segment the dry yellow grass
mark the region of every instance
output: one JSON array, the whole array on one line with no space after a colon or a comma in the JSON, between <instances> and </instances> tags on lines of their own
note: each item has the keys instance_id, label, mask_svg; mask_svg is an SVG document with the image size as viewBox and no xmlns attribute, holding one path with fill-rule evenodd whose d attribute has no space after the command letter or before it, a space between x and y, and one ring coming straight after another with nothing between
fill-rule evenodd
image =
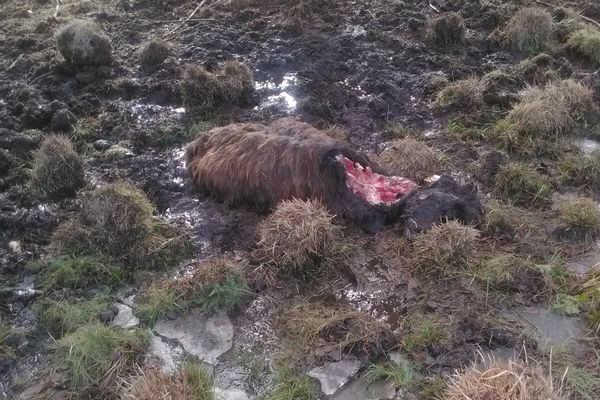
<instances>
[{"instance_id":1,"label":"dry yellow grass","mask_svg":"<svg viewBox=\"0 0 600 400\"><path fill-rule=\"evenodd\" d=\"M299 200L295 199L280 202L271 215L259 224L258 231L260 240L258 245L264 259L268 262L284 268L297 269L328 255L335 249L341 234L339 227L335 226L332 221L334 218L320 202L313 200Z\"/></svg>"},{"instance_id":2,"label":"dry yellow grass","mask_svg":"<svg viewBox=\"0 0 600 400\"><path fill-rule=\"evenodd\" d=\"M438 108L444 110L458 109L471 110L479 108L483 106L483 84L481 79L474 77L452 82L445 86L437 95L434 104Z\"/></svg>"},{"instance_id":3,"label":"dry yellow grass","mask_svg":"<svg viewBox=\"0 0 600 400\"><path fill-rule=\"evenodd\" d=\"M435 151L429 146L421 141L409 138L392 141L383 152L378 156L378 160L382 165L388 169L388 172L419 181L431 176L436 172L439 167L439 160Z\"/></svg>"},{"instance_id":4,"label":"dry yellow grass","mask_svg":"<svg viewBox=\"0 0 600 400\"><path fill-rule=\"evenodd\" d=\"M504 38L505 43L522 51L531 52L539 51L546 47L552 40L555 34L556 26L550 13L544 9L532 7L528 7L520 10L509 20L502 33Z\"/></svg>"},{"instance_id":5,"label":"dry yellow grass","mask_svg":"<svg viewBox=\"0 0 600 400\"><path fill-rule=\"evenodd\" d=\"M529 86L521 92L521 100L508 114L507 121L515 125L520 132L531 134L552 135L559 135L567 133L576 122L576 118L584 118L588 115L595 115L598 111L593 99L593 91L586 86L572 79L567 79L550 82L543 86Z\"/></svg>"},{"instance_id":6,"label":"dry yellow grass","mask_svg":"<svg viewBox=\"0 0 600 400\"><path fill-rule=\"evenodd\" d=\"M549 371L545 371L540 365L530 360L526 360L522 362L509 360L508 361L492 359L481 369L474 366L468 367L452 376L441 400L567 400L568 396L562 393L561 387L555 384Z\"/></svg>"},{"instance_id":7,"label":"dry yellow grass","mask_svg":"<svg viewBox=\"0 0 600 400\"><path fill-rule=\"evenodd\" d=\"M412 267L416 272L423 273L429 273L437 271L444 273L451 273L456 269L461 269L468 265L475 255L479 236L479 231L471 227L463 225L456 221L448 221L448 222L435 227L428 231L420 234L416 236L413 245Z\"/></svg>"}]
</instances>

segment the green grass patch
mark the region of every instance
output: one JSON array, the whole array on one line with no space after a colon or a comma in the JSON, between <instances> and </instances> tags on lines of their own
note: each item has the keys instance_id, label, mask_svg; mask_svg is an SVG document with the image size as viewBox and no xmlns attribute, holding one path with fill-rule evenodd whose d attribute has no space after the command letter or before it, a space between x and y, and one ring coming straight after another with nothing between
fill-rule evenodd
<instances>
[{"instance_id":1,"label":"green grass patch","mask_svg":"<svg viewBox=\"0 0 600 400\"><path fill-rule=\"evenodd\" d=\"M451 342L453 335L448 326L444 324L425 316L416 316L409 320L408 332L403 335L401 340L402 346L406 351L411 352L423 349L432 345L446 345Z\"/></svg>"},{"instance_id":2,"label":"green grass patch","mask_svg":"<svg viewBox=\"0 0 600 400\"><path fill-rule=\"evenodd\" d=\"M533 165L520 162L511 162L501 167L495 178L495 193L506 201L516 205L529 207L545 205L549 202L553 190L553 186L549 178L539 173Z\"/></svg>"},{"instance_id":3,"label":"green grass patch","mask_svg":"<svg viewBox=\"0 0 600 400\"><path fill-rule=\"evenodd\" d=\"M600 65L600 32L597 28L587 27L576 31L571 34L567 42L568 46L580 54L586 57L595 63Z\"/></svg>"},{"instance_id":4,"label":"green grass patch","mask_svg":"<svg viewBox=\"0 0 600 400\"><path fill-rule=\"evenodd\" d=\"M61 337L75 331L81 326L92 323L99 322L99 314L109 309L112 303L109 300L101 297L83 301L73 302L70 303L64 300L58 301L43 299L35 303L34 310L37 314L38 320L54 337Z\"/></svg>"},{"instance_id":5,"label":"green grass patch","mask_svg":"<svg viewBox=\"0 0 600 400\"><path fill-rule=\"evenodd\" d=\"M194 362L187 362L182 369L182 374L184 382L184 386L186 389L185 394L189 397L185 397L195 400L213 400L214 396L213 389L214 379L212 375L208 370L198 363Z\"/></svg>"},{"instance_id":6,"label":"green grass patch","mask_svg":"<svg viewBox=\"0 0 600 400\"><path fill-rule=\"evenodd\" d=\"M88 256L62 256L50 258L48 261L40 263L40 274L44 290L49 291L65 288L77 289L86 287L93 284L102 284L114 288L120 286L125 280L124 272L120 266L116 266L98 257Z\"/></svg>"},{"instance_id":7,"label":"green grass patch","mask_svg":"<svg viewBox=\"0 0 600 400\"><path fill-rule=\"evenodd\" d=\"M266 395L265 400L316 400L318 397L317 390L308 376L298 376L288 371L284 372L279 372L277 382L274 388L270 393Z\"/></svg>"},{"instance_id":8,"label":"green grass patch","mask_svg":"<svg viewBox=\"0 0 600 400\"><path fill-rule=\"evenodd\" d=\"M414 382L414 377L413 370L407 362L403 363L387 362L382 364L374 364L369 367L365 373L365 377L369 383L373 383L381 381L391 382L396 389L405 388L410 387Z\"/></svg>"},{"instance_id":9,"label":"green grass patch","mask_svg":"<svg viewBox=\"0 0 600 400\"><path fill-rule=\"evenodd\" d=\"M558 160L556 166L558 174L558 179L561 184L565 185L584 186L592 190L596 190L600 189L600 151L597 150L588 155L582 154L578 152L568 152L563 154Z\"/></svg>"},{"instance_id":10,"label":"green grass patch","mask_svg":"<svg viewBox=\"0 0 600 400\"><path fill-rule=\"evenodd\" d=\"M136 315L144 322L151 325L171 311L184 311L197 307L208 313L220 310L229 312L246 303L252 293L248 286L245 278L239 265L227 258L217 257L198 264L194 275L190 278L179 280L170 280L156 283L150 286L141 296L135 308Z\"/></svg>"},{"instance_id":11,"label":"green grass patch","mask_svg":"<svg viewBox=\"0 0 600 400\"><path fill-rule=\"evenodd\" d=\"M149 337L144 331L130 331L115 327L108 327L101 324L89 324L81 327L58 341L55 356L53 362L54 367L65 372L67 377L67 385L69 389L77 393L87 393L101 385L108 388L116 384L118 377L132 367L144 351L149 343Z\"/></svg>"},{"instance_id":12,"label":"green grass patch","mask_svg":"<svg viewBox=\"0 0 600 400\"><path fill-rule=\"evenodd\" d=\"M555 297L550 307L550 310L557 314L569 316L575 316L580 314L580 303L577 297L569 295L562 293L558 293Z\"/></svg>"}]
</instances>

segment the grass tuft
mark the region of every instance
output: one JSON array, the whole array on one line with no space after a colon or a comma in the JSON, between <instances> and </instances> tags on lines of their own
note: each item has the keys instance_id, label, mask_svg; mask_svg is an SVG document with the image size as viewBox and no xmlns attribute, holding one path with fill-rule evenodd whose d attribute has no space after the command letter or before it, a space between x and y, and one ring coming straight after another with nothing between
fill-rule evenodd
<instances>
[{"instance_id":1,"label":"grass tuft","mask_svg":"<svg viewBox=\"0 0 600 400\"><path fill-rule=\"evenodd\" d=\"M564 153L558 160L556 166L558 174L558 179L561 184L565 184L585 187L592 190L596 190L600 189L600 151L597 150L588 155L571 152Z\"/></svg>"},{"instance_id":2,"label":"grass tuft","mask_svg":"<svg viewBox=\"0 0 600 400\"><path fill-rule=\"evenodd\" d=\"M301 271L304 266L315 264L334 253L338 246L338 240L341 234L340 228L333 224L333 217L320 202L312 200L299 200L295 199L280 202L271 215L260 223L258 229L260 240L258 245L263 259L268 263L292 271Z\"/></svg>"},{"instance_id":3,"label":"grass tuft","mask_svg":"<svg viewBox=\"0 0 600 400\"><path fill-rule=\"evenodd\" d=\"M539 173L533 165L517 162L511 162L501 167L495 178L495 193L504 199L516 205L529 207L542 205L548 203L553 189L549 178Z\"/></svg>"},{"instance_id":4,"label":"grass tuft","mask_svg":"<svg viewBox=\"0 0 600 400\"><path fill-rule=\"evenodd\" d=\"M478 241L479 233L476 229L463 225L456 221L448 221L448 222L434 227L430 230L416 236L413 242L413 248L414 250L411 262L413 270L421 274L429 274L436 271L446 274L451 274L457 270L461 270L467 267L471 260L475 257L476 253L475 249Z\"/></svg>"},{"instance_id":5,"label":"grass tuft","mask_svg":"<svg viewBox=\"0 0 600 400\"><path fill-rule=\"evenodd\" d=\"M556 27L551 14L544 9L532 7L528 7L520 10L510 19L502 32L505 44L522 51L531 53L538 52L549 46L555 35Z\"/></svg>"},{"instance_id":6,"label":"grass tuft","mask_svg":"<svg viewBox=\"0 0 600 400\"><path fill-rule=\"evenodd\" d=\"M588 58L596 64L600 64L600 32L598 29L590 27L586 27L576 31L571 34L567 42L567 46L568 46L577 52Z\"/></svg>"},{"instance_id":7,"label":"grass tuft","mask_svg":"<svg viewBox=\"0 0 600 400\"><path fill-rule=\"evenodd\" d=\"M577 236L592 237L597 235L600 231L600 209L596 201L590 198L578 196L571 196L559 205L560 218L567 226L569 230Z\"/></svg>"},{"instance_id":8,"label":"grass tuft","mask_svg":"<svg viewBox=\"0 0 600 400\"><path fill-rule=\"evenodd\" d=\"M374 383L382 381L391 382L395 389L406 388L412 385L414 380L413 370L408 363L403 363L387 362L382 364L374 364L369 367L366 372L365 375L366 380L370 383Z\"/></svg>"},{"instance_id":9,"label":"grass tuft","mask_svg":"<svg viewBox=\"0 0 600 400\"><path fill-rule=\"evenodd\" d=\"M113 288L118 286L123 282L125 278L120 267L114 266L99 258L86 256L63 256L52 258L42 264L40 273L44 290L49 291L65 288L77 289L86 287L92 284L105 284Z\"/></svg>"},{"instance_id":10,"label":"grass tuft","mask_svg":"<svg viewBox=\"0 0 600 400\"><path fill-rule=\"evenodd\" d=\"M278 381L274 388L265 398L265 400L316 400L318 397L317 392L309 377L305 376L296 376L289 373L279 374Z\"/></svg>"},{"instance_id":11,"label":"grass tuft","mask_svg":"<svg viewBox=\"0 0 600 400\"><path fill-rule=\"evenodd\" d=\"M152 325L171 311L185 311L190 308L197 307L204 311L209 313L221 310L227 312L232 311L244 304L252 294L248 286L240 266L232 260L224 257L217 257L198 263L192 276L176 280L170 280L152 283L140 297L135 309L136 315L147 324Z\"/></svg>"},{"instance_id":12,"label":"grass tuft","mask_svg":"<svg viewBox=\"0 0 600 400\"><path fill-rule=\"evenodd\" d=\"M57 369L64 370L67 376L67 384L70 390L80 393L86 393L94 389L100 390L114 388L116 379L134 364L148 345L148 338L145 333L138 331L132 332L116 327L109 327L99 324L91 324L80 327L72 333L59 340L57 344L57 349L53 363Z\"/></svg>"},{"instance_id":13,"label":"grass tuft","mask_svg":"<svg viewBox=\"0 0 600 400\"><path fill-rule=\"evenodd\" d=\"M58 30L55 35L55 39L58 49L68 63L78 66L95 66L110 65L113 61L111 44L109 39L99 28L96 24L90 21L80 20L75 19L69 22Z\"/></svg>"},{"instance_id":14,"label":"grass tuft","mask_svg":"<svg viewBox=\"0 0 600 400\"><path fill-rule=\"evenodd\" d=\"M426 36L429 41L441 46L449 46L461 43L464 41L466 28L464 20L461 15L455 12L448 12L450 13L445 13L428 20L426 25Z\"/></svg>"},{"instance_id":15,"label":"grass tuft","mask_svg":"<svg viewBox=\"0 0 600 400\"><path fill-rule=\"evenodd\" d=\"M522 362L507 360L509 361L491 359L484 368L479 368L475 365L463 369L452 376L442 397L443 400L466 400L506 399L517 400L528 399L563 400L569 398L562 391L560 386L556 385L550 372L545 372L540 365L528 359Z\"/></svg>"},{"instance_id":16,"label":"grass tuft","mask_svg":"<svg viewBox=\"0 0 600 400\"><path fill-rule=\"evenodd\" d=\"M418 181L422 181L436 173L439 167L439 161L438 156L434 150L426 144L418 140L409 138L392 141L378 157L378 160L382 166L386 167L389 173L398 175Z\"/></svg>"},{"instance_id":17,"label":"grass tuft","mask_svg":"<svg viewBox=\"0 0 600 400\"><path fill-rule=\"evenodd\" d=\"M50 135L43 140L40 147L35 154L35 158L31 172L31 187L35 194L42 197L56 197L72 195L79 189L85 185L85 178L83 162L80 156L74 149L70 141L66 136L58 135Z\"/></svg>"},{"instance_id":18,"label":"grass tuft","mask_svg":"<svg viewBox=\"0 0 600 400\"><path fill-rule=\"evenodd\" d=\"M466 79L460 80L447 84L437 95L434 104L436 108L447 111L456 110L471 110L480 108L484 105L483 98L483 91L482 82L479 78L473 77Z\"/></svg>"},{"instance_id":19,"label":"grass tuft","mask_svg":"<svg viewBox=\"0 0 600 400\"><path fill-rule=\"evenodd\" d=\"M164 41L160 39L153 39L143 45L138 54L139 60L142 65L147 66L153 66L160 65L165 59L171 55L171 50L168 44Z\"/></svg>"},{"instance_id":20,"label":"grass tuft","mask_svg":"<svg viewBox=\"0 0 600 400\"><path fill-rule=\"evenodd\" d=\"M159 269L176 263L189 254L191 245L186 235L163 221L153 217L154 207L142 191L131 185L124 183L112 183L86 193L81 199L81 208L76 218L59 226L52 235L51 247L54 254L65 254L77 256L84 255L111 259L126 266L131 270L138 268Z\"/></svg>"},{"instance_id":21,"label":"grass tuft","mask_svg":"<svg viewBox=\"0 0 600 400\"><path fill-rule=\"evenodd\" d=\"M408 331L402 335L401 343L403 348L408 352L412 352L423 349L429 346L436 345L447 345L452 339L452 333L447 326L426 316L418 316L410 319L409 324Z\"/></svg>"},{"instance_id":22,"label":"grass tuft","mask_svg":"<svg viewBox=\"0 0 600 400\"><path fill-rule=\"evenodd\" d=\"M184 103L188 107L198 112L207 114L220 107L232 105L246 105L250 100L254 92L254 83L252 71L246 64L236 61L228 61L223 64L222 68L214 72L207 71L204 67L196 65L190 65L185 69L180 87Z\"/></svg>"},{"instance_id":23,"label":"grass tuft","mask_svg":"<svg viewBox=\"0 0 600 400\"><path fill-rule=\"evenodd\" d=\"M39 322L55 337L61 337L77 330L80 326L92 323L99 322L99 314L109 309L111 304L108 299L102 298L93 298L95 299L71 303L65 301L43 300L36 302L34 308L38 317Z\"/></svg>"}]
</instances>

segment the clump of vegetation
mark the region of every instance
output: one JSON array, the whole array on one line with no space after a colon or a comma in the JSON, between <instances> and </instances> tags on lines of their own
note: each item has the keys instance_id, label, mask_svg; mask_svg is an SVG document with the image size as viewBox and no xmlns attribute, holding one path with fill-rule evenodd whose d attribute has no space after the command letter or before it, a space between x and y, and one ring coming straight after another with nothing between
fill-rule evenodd
<instances>
[{"instance_id":1,"label":"clump of vegetation","mask_svg":"<svg viewBox=\"0 0 600 400\"><path fill-rule=\"evenodd\" d=\"M542 274L529 260L518 257L513 254L499 254L486 260L474 271L475 277L483 283L485 287L503 291L516 290L522 289L526 283L536 283L543 288L545 287L545 280Z\"/></svg>"},{"instance_id":2,"label":"clump of vegetation","mask_svg":"<svg viewBox=\"0 0 600 400\"><path fill-rule=\"evenodd\" d=\"M519 162L511 162L501 167L495 178L495 191L499 196L515 205L525 206L529 207L542 205L549 201L552 191L552 185L549 179L537 171L533 165Z\"/></svg>"},{"instance_id":3,"label":"clump of vegetation","mask_svg":"<svg viewBox=\"0 0 600 400\"><path fill-rule=\"evenodd\" d=\"M70 303L64 300L59 301L49 300L43 300L36 302L35 307L38 319L45 328L55 337L61 337L77 330L80 326L97 322L101 322L99 318L100 313L107 311L110 307L111 303L105 298L100 298Z\"/></svg>"},{"instance_id":4,"label":"clump of vegetation","mask_svg":"<svg viewBox=\"0 0 600 400\"><path fill-rule=\"evenodd\" d=\"M491 203L487 208L485 217L484 230L491 234L513 237L523 222L520 214L521 214L520 210L513 206L504 204L496 201Z\"/></svg>"},{"instance_id":5,"label":"clump of vegetation","mask_svg":"<svg viewBox=\"0 0 600 400\"><path fill-rule=\"evenodd\" d=\"M214 400L213 385L213 377L206 369L197 363L186 363L180 371L173 375L168 375L155 368L150 368L142 369L138 367L134 374L125 379L121 383L122 388L121 400L147 400L166 399L189 400Z\"/></svg>"},{"instance_id":6,"label":"clump of vegetation","mask_svg":"<svg viewBox=\"0 0 600 400\"><path fill-rule=\"evenodd\" d=\"M448 325L435 320L429 317L423 316L414 316L408 320L408 326L406 331L402 336L401 342L404 349L409 352L412 352L419 349L423 349L429 346L436 345L446 345L451 342L453 335Z\"/></svg>"},{"instance_id":7,"label":"clump of vegetation","mask_svg":"<svg viewBox=\"0 0 600 400\"><path fill-rule=\"evenodd\" d=\"M82 255L93 256L114 260L133 270L139 267L150 269L163 268L179 261L189 253L191 246L186 235L168 224L153 217L154 208L143 192L131 185L124 183L113 183L98 188L85 194L82 198L80 211L76 218L61 225L54 232L51 244L54 254Z\"/></svg>"},{"instance_id":8,"label":"clump of vegetation","mask_svg":"<svg viewBox=\"0 0 600 400\"><path fill-rule=\"evenodd\" d=\"M113 61L111 44L109 39L105 34L101 32L97 25L91 21L79 20L76 19L61 27L55 34L55 39L58 49L68 63L77 66L97 66L110 65Z\"/></svg>"},{"instance_id":9,"label":"clump of vegetation","mask_svg":"<svg viewBox=\"0 0 600 400\"><path fill-rule=\"evenodd\" d=\"M571 394L571 398L586 400L592 400L598 398L600 395L600 374L592 367L580 366L569 364L562 374L564 377L564 386Z\"/></svg>"},{"instance_id":10,"label":"clump of vegetation","mask_svg":"<svg viewBox=\"0 0 600 400\"><path fill-rule=\"evenodd\" d=\"M185 69L180 87L185 105L201 113L209 113L220 107L230 105L244 105L249 102L254 92L254 84L252 71L246 64L236 61L229 61L224 63L222 68L214 72L207 71L204 67L196 65L190 65Z\"/></svg>"},{"instance_id":11,"label":"clump of vegetation","mask_svg":"<svg viewBox=\"0 0 600 400\"><path fill-rule=\"evenodd\" d=\"M99 125L98 120L93 117L85 117L87 118L78 119L75 124L69 136L75 143L80 144L92 141L96 139L98 135Z\"/></svg>"},{"instance_id":12,"label":"clump of vegetation","mask_svg":"<svg viewBox=\"0 0 600 400\"><path fill-rule=\"evenodd\" d=\"M191 279L187 279L184 283L187 291L193 292L193 296L190 296L190 304L198 307L209 312L219 310L230 311L245 303L251 293L248 287L244 276L239 264L229 258L223 257L217 257L198 264L195 272Z\"/></svg>"},{"instance_id":13,"label":"clump of vegetation","mask_svg":"<svg viewBox=\"0 0 600 400\"><path fill-rule=\"evenodd\" d=\"M244 304L250 296L251 292L239 264L231 259L223 257L216 257L197 264L194 272L191 276L177 280L171 280L155 283L148 288L140 297L140 301L136 304L136 315L143 321L149 324L153 324L168 313L172 311L185 311L192 307L197 307L206 312L214 312L218 310L229 312Z\"/></svg>"},{"instance_id":14,"label":"clump of vegetation","mask_svg":"<svg viewBox=\"0 0 600 400\"><path fill-rule=\"evenodd\" d=\"M439 167L439 160L435 151L426 144L418 140L409 138L392 141L378 157L381 164L389 169L389 172L395 174L413 179L417 181L421 181L433 175Z\"/></svg>"},{"instance_id":15,"label":"clump of vegetation","mask_svg":"<svg viewBox=\"0 0 600 400\"><path fill-rule=\"evenodd\" d=\"M475 365L464 369L452 376L448 385L441 399L446 400L462 400L466 399L475 400L498 399L539 399L566 400L567 396L563 394L561 388L554 383L551 373L544 371L540 365L528 360L521 362L516 361L490 360L483 369Z\"/></svg>"},{"instance_id":16,"label":"clump of vegetation","mask_svg":"<svg viewBox=\"0 0 600 400\"><path fill-rule=\"evenodd\" d=\"M579 286L578 291L579 291L578 300L586 306L586 319L591 328L597 331L600 331L600 270L597 268L593 268L587 275L583 283Z\"/></svg>"},{"instance_id":17,"label":"clump of vegetation","mask_svg":"<svg viewBox=\"0 0 600 400\"><path fill-rule=\"evenodd\" d=\"M341 233L340 228L333 224L333 217L320 202L313 200L301 200L296 199L281 201L270 216L259 224L258 231L260 239L258 245L263 259L270 264L293 271L300 271L303 267L318 263L322 259L328 257L336 251Z\"/></svg>"},{"instance_id":18,"label":"clump of vegetation","mask_svg":"<svg viewBox=\"0 0 600 400\"><path fill-rule=\"evenodd\" d=\"M588 26L572 33L569 37L567 44L568 46L597 64L600 64L600 32L599 30Z\"/></svg>"},{"instance_id":19,"label":"clump of vegetation","mask_svg":"<svg viewBox=\"0 0 600 400\"><path fill-rule=\"evenodd\" d=\"M579 315L580 311L579 307L580 303L577 297L569 295L562 293L558 293L555 297L553 302L550 307L551 311L561 315L574 316Z\"/></svg>"},{"instance_id":20,"label":"clump of vegetation","mask_svg":"<svg viewBox=\"0 0 600 400\"><path fill-rule=\"evenodd\" d=\"M124 373L132 367L145 350L149 341L146 333L138 331L130 331L115 327L108 327L101 324L89 324L79 328L74 332L64 337L58 341L54 362L56 368L65 372L69 389L79 393L88 393L94 389L109 390L115 387L115 381Z\"/></svg>"},{"instance_id":21,"label":"clump of vegetation","mask_svg":"<svg viewBox=\"0 0 600 400\"><path fill-rule=\"evenodd\" d=\"M37 195L45 197L52 197L70 195L85 185L85 178L83 162L80 156L74 149L70 141L66 136L58 135L52 135L45 138L36 153L34 162L31 173L31 188Z\"/></svg>"},{"instance_id":22,"label":"clump of vegetation","mask_svg":"<svg viewBox=\"0 0 600 400\"><path fill-rule=\"evenodd\" d=\"M167 43L160 39L153 39L143 45L138 54L140 63L145 66L155 66L161 64L165 59L171 55L171 50Z\"/></svg>"},{"instance_id":23,"label":"clump of vegetation","mask_svg":"<svg viewBox=\"0 0 600 400\"><path fill-rule=\"evenodd\" d=\"M541 136L555 139L560 135L564 134L578 121L586 121L594 118L598 113L598 109L594 102L592 89L572 79L552 81L541 87L537 86L529 86L521 92L521 101L512 108L507 117L507 121L514 124L519 133L526 135Z\"/></svg>"},{"instance_id":24,"label":"clump of vegetation","mask_svg":"<svg viewBox=\"0 0 600 400\"><path fill-rule=\"evenodd\" d=\"M316 400L318 397L315 387L308 376L296 376L289 372L284 373L280 373L278 377L278 381L273 389L265 398L265 400Z\"/></svg>"},{"instance_id":25,"label":"clump of vegetation","mask_svg":"<svg viewBox=\"0 0 600 400\"><path fill-rule=\"evenodd\" d=\"M456 81L448 84L437 94L434 105L438 108L444 110L471 110L480 108L484 105L483 98L483 89L482 82L479 78L474 77Z\"/></svg>"},{"instance_id":26,"label":"clump of vegetation","mask_svg":"<svg viewBox=\"0 0 600 400\"><path fill-rule=\"evenodd\" d=\"M447 123L446 128L449 133L454 136L460 140L465 141L475 141L483 139L484 135L483 130L479 128L463 122L458 119L452 119Z\"/></svg>"},{"instance_id":27,"label":"clump of vegetation","mask_svg":"<svg viewBox=\"0 0 600 400\"><path fill-rule=\"evenodd\" d=\"M588 155L572 152L567 152L560 157L556 165L558 174L559 183L580 186L585 186L593 190L598 190L600 187L600 151L597 150Z\"/></svg>"},{"instance_id":28,"label":"clump of vegetation","mask_svg":"<svg viewBox=\"0 0 600 400\"><path fill-rule=\"evenodd\" d=\"M579 196L571 196L559 205L559 209L561 220L567 225L568 229L578 236L582 235L586 237L591 237L597 235L600 231L600 209L598 205L593 199Z\"/></svg>"},{"instance_id":29,"label":"clump of vegetation","mask_svg":"<svg viewBox=\"0 0 600 400\"><path fill-rule=\"evenodd\" d=\"M426 32L427 39L436 44L446 46L458 44L464 42L466 28L464 20L460 14L453 12L448 12L435 17L427 21Z\"/></svg>"},{"instance_id":30,"label":"clump of vegetation","mask_svg":"<svg viewBox=\"0 0 600 400\"><path fill-rule=\"evenodd\" d=\"M384 129L385 133L392 138L397 139L403 139L411 137L418 135L418 131L413 128L405 126L398 122L390 121L385 124Z\"/></svg>"},{"instance_id":31,"label":"clump of vegetation","mask_svg":"<svg viewBox=\"0 0 600 400\"><path fill-rule=\"evenodd\" d=\"M298 351L305 355L316 350L323 345L334 345L341 350L371 355L372 349L383 350L393 345L392 335L388 328L364 312L358 311L345 306L325 304L321 301L304 300L283 311L279 316L277 320L285 337L300 347Z\"/></svg>"},{"instance_id":32,"label":"clump of vegetation","mask_svg":"<svg viewBox=\"0 0 600 400\"><path fill-rule=\"evenodd\" d=\"M434 227L429 231L418 234L413 241L413 247L412 266L415 271L422 274L428 274L434 272L440 272L446 274L451 274L458 270L464 269L476 255L476 246L478 241L479 233L476 229L463 225L457 221L448 221L448 222Z\"/></svg>"},{"instance_id":33,"label":"clump of vegetation","mask_svg":"<svg viewBox=\"0 0 600 400\"><path fill-rule=\"evenodd\" d=\"M5 362L10 362L16 358L16 354L14 349L9 343L10 339L15 336L19 334L19 332L9 324L4 321L0 321L0 361Z\"/></svg>"},{"instance_id":34,"label":"clump of vegetation","mask_svg":"<svg viewBox=\"0 0 600 400\"><path fill-rule=\"evenodd\" d=\"M532 7L528 7L520 10L509 20L502 33L505 43L521 51L530 52L537 52L547 47L555 37L556 25L551 14L544 9Z\"/></svg>"},{"instance_id":35,"label":"clump of vegetation","mask_svg":"<svg viewBox=\"0 0 600 400\"><path fill-rule=\"evenodd\" d=\"M115 287L122 283L124 278L121 268L97 257L89 256L61 256L52 258L40 264L40 273L43 288L47 291L65 288L77 289L86 287L92 284L106 284L111 287Z\"/></svg>"},{"instance_id":36,"label":"clump of vegetation","mask_svg":"<svg viewBox=\"0 0 600 400\"><path fill-rule=\"evenodd\" d=\"M382 381L391 382L395 389L406 388L413 384L414 377L413 370L407 362L402 363L390 362L379 364L373 364L366 370L365 377L369 383L373 383Z\"/></svg>"}]
</instances>

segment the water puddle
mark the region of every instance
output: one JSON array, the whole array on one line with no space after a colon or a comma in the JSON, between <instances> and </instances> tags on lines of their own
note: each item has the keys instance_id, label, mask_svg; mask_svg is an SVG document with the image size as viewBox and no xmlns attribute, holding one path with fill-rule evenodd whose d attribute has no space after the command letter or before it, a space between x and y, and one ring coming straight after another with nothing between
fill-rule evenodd
<instances>
[{"instance_id":1,"label":"water puddle","mask_svg":"<svg viewBox=\"0 0 600 400\"><path fill-rule=\"evenodd\" d=\"M293 90L298 82L297 73L286 73L283 77L280 83L276 83L274 80L260 81L255 82L255 89L260 92L266 94L265 99L254 110L264 110L272 108L279 108L289 114L293 112L297 107L297 101L294 95Z\"/></svg>"},{"instance_id":2,"label":"water puddle","mask_svg":"<svg viewBox=\"0 0 600 400\"><path fill-rule=\"evenodd\" d=\"M348 303L353 307L358 310L366 312L374 318L389 325L391 330L396 330L401 324L406 306L403 298L385 291L379 290L375 290L370 292L360 291L352 288L348 288L336 294L336 298Z\"/></svg>"},{"instance_id":3,"label":"water puddle","mask_svg":"<svg viewBox=\"0 0 600 400\"><path fill-rule=\"evenodd\" d=\"M144 104L136 100L132 102L130 109L131 114L136 118L137 122L141 122L145 120L149 117L155 117L159 116L179 118L186 113L186 109L183 107L161 106L156 104Z\"/></svg>"}]
</instances>

